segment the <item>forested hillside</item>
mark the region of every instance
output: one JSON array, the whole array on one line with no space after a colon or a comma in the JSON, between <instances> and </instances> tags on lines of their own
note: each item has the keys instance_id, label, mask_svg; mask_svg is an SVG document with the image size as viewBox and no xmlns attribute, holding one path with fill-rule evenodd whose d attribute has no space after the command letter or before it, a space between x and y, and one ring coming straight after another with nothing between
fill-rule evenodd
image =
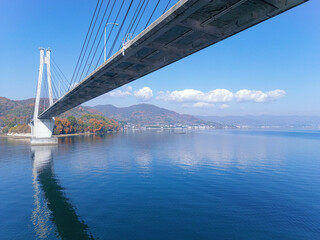
<instances>
[{"instance_id":1,"label":"forested hillside","mask_svg":"<svg viewBox=\"0 0 320 240\"><path fill-rule=\"evenodd\" d=\"M54 134L60 134L83 133L87 132L94 133L103 133L109 131L115 131L119 129L119 123L113 120L105 117L95 109L79 106L57 117L55 123ZM21 100L17 101L11 100L0 96L0 132L5 133L26 133L30 132L30 128L28 124L31 120L34 109L34 99ZM44 100L40 100L40 112L43 111Z\"/></svg>"}]
</instances>

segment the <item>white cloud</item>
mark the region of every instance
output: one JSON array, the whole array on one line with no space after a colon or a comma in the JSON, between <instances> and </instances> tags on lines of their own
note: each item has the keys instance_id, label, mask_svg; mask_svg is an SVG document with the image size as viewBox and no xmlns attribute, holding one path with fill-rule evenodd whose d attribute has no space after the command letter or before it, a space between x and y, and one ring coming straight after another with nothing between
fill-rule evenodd
<instances>
[{"instance_id":1,"label":"white cloud","mask_svg":"<svg viewBox=\"0 0 320 240\"><path fill-rule=\"evenodd\" d=\"M134 96L138 98L139 100L143 101L147 101L151 100L151 99L153 96L153 90L152 92L151 88L147 87L144 87L137 91L134 91Z\"/></svg>"},{"instance_id":2,"label":"white cloud","mask_svg":"<svg viewBox=\"0 0 320 240\"><path fill-rule=\"evenodd\" d=\"M223 104L218 107L221 109L226 109L230 107L228 104Z\"/></svg>"},{"instance_id":3,"label":"white cloud","mask_svg":"<svg viewBox=\"0 0 320 240\"><path fill-rule=\"evenodd\" d=\"M114 97L119 97L123 98L124 97L131 96L132 94L132 88L133 87L129 86L128 85L127 90L122 90L118 89L110 92L106 94L107 96Z\"/></svg>"},{"instance_id":4,"label":"white cloud","mask_svg":"<svg viewBox=\"0 0 320 240\"><path fill-rule=\"evenodd\" d=\"M205 96L205 100L207 100L209 102L213 102L218 103L216 102L223 103L232 101L233 97L233 93L230 91L226 89L217 89L212 91L211 91L206 94Z\"/></svg>"},{"instance_id":5,"label":"white cloud","mask_svg":"<svg viewBox=\"0 0 320 240\"><path fill-rule=\"evenodd\" d=\"M158 97L158 99L171 102L175 102L179 103L197 101L201 101L201 97L203 96L203 92L197 90L191 89L187 89L180 91L176 91L170 92L168 91L164 93L165 92L159 92Z\"/></svg>"},{"instance_id":6,"label":"white cloud","mask_svg":"<svg viewBox=\"0 0 320 240\"><path fill-rule=\"evenodd\" d=\"M194 103L190 106L198 108L207 108L214 107L214 103L222 103L219 107L221 109L225 109L229 107L228 103L235 99L239 102L251 102L262 103L274 101L285 96L286 92L283 90L277 89L272 91L264 92L257 90L253 90L243 89L238 91L234 93L226 89L217 89L207 92L203 92L199 90L191 89L180 90L163 92L158 93L157 99L166 101L174 103ZM144 87L138 90L133 92L132 87L128 86L125 90L118 89L108 93L106 95L110 97L118 97L122 98L133 95L141 101L149 101L153 97L153 93L152 89L148 87Z\"/></svg>"},{"instance_id":7,"label":"white cloud","mask_svg":"<svg viewBox=\"0 0 320 240\"><path fill-rule=\"evenodd\" d=\"M170 91L164 92L159 92L158 97L158 99L166 101L178 103L193 102L213 103L224 102L230 102L233 98L233 93L228 90L224 89L218 89L205 93L201 91L192 89L184 89L186 90L168 92Z\"/></svg>"},{"instance_id":8,"label":"white cloud","mask_svg":"<svg viewBox=\"0 0 320 240\"><path fill-rule=\"evenodd\" d=\"M191 106L198 108L210 108L214 107L214 104L212 104L204 102L198 102L196 103L195 103Z\"/></svg>"},{"instance_id":9,"label":"white cloud","mask_svg":"<svg viewBox=\"0 0 320 240\"><path fill-rule=\"evenodd\" d=\"M253 90L244 89L236 92L235 97L239 103L240 102L253 101L259 103L261 103L273 101L285 96L286 94L287 93L283 90L277 89L273 91L265 92Z\"/></svg>"},{"instance_id":10,"label":"white cloud","mask_svg":"<svg viewBox=\"0 0 320 240\"><path fill-rule=\"evenodd\" d=\"M205 108L214 107L213 103L222 103L218 108L223 109L229 108L228 103L235 99L239 102L244 102L249 101L259 103L274 101L285 96L286 92L283 90L278 89L271 91L265 92L253 90L243 89L238 91L234 93L226 89L216 89L205 93L199 90L191 89L180 90L163 92L162 91L158 93L157 99L173 103L182 103L184 104L189 103L193 103L191 106L199 108Z\"/></svg>"},{"instance_id":11,"label":"white cloud","mask_svg":"<svg viewBox=\"0 0 320 240\"><path fill-rule=\"evenodd\" d=\"M111 97L123 97L130 96L133 94L129 91L123 91L119 90L115 90L106 94Z\"/></svg>"}]
</instances>

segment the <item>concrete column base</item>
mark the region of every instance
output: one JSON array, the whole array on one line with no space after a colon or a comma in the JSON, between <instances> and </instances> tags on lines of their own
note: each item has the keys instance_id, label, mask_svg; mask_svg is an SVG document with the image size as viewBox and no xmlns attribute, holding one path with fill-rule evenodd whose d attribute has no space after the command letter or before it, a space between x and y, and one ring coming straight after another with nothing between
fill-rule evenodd
<instances>
[{"instance_id":1,"label":"concrete column base","mask_svg":"<svg viewBox=\"0 0 320 240\"><path fill-rule=\"evenodd\" d=\"M51 145L58 144L58 139L52 135L53 130L54 126L54 120L53 118L49 119L41 119L35 118L33 122L30 123L31 129L31 142L30 140L31 145Z\"/></svg>"},{"instance_id":2,"label":"concrete column base","mask_svg":"<svg viewBox=\"0 0 320 240\"><path fill-rule=\"evenodd\" d=\"M53 145L58 144L58 139L57 137L43 138L38 138L32 137L30 141L30 144L34 146L35 145Z\"/></svg>"}]
</instances>

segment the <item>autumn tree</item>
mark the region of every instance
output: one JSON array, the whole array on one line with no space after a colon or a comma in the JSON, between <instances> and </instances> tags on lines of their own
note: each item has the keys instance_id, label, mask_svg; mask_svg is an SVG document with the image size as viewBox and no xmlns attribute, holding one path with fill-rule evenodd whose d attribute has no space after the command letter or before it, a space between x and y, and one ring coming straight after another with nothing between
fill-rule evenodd
<instances>
[{"instance_id":1,"label":"autumn tree","mask_svg":"<svg viewBox=\"0 0 320 240\"><path fill-rule=\"evenodd\" d=\"M54 134L57 135L61 134L80 133L88 132L93 133L104 133L110 131L115 131L119 130L119 124L115 120L109 119L100 115L94 114L85 114L78 119L73 116L68 116L67 119L63 118L56 118L55 121Z\"/></svg>"}]
</instances>

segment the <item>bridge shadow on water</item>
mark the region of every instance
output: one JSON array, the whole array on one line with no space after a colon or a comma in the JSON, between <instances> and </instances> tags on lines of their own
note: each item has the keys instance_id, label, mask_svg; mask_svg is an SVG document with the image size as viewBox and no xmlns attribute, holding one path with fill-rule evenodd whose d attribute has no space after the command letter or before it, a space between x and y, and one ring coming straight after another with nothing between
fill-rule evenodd
<instances>
[{"instance_id":1,"label":"bridge shadow on water","mask_svg":"<svg viewBox=\"0 0 320 240\"><path fill-rule=\"evenodd\" d=\"M32 172L33 177L34 199L34 210L31 218L37 238L44 239L53 238L53 228L57 229L55 235L62 239L95 239L90 232L87 224L77 215L76 210L69 198L64 194L64 189L60 184L54 172L53 153L57 148L53 146L32 146L31 150L33 163Z\"/></svg>"}]
</instances>

